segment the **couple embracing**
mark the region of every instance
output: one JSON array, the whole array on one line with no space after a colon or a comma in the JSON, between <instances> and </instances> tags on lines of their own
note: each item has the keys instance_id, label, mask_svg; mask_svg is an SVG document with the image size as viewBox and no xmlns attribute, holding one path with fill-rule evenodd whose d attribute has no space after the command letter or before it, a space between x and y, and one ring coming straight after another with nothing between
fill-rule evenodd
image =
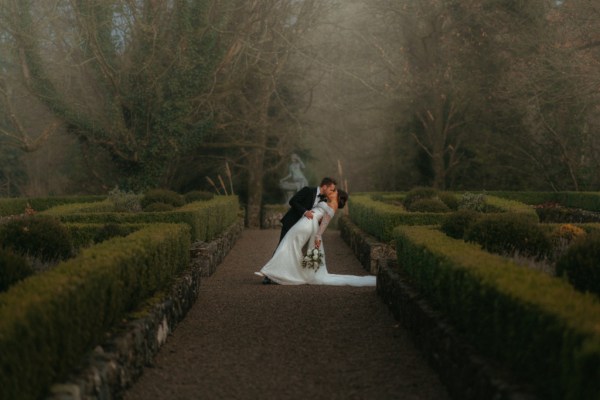
<instances>
[{"instance_id":1,"label":"couple embracing","mask_svg":"<svg viewBox=\"0 0 600 400\"><path fill-rule=\"evenodd\" d=\"M348 199L348 194L342 190L338 190L334 179L326 177L321 182L320 187L304 187L289 200L290 209L282 219L282 229L279 243L272 257L260 271L254 273L263 277L263 283L274 283L286 285L295 285L306 284L325 285L376 286L376 276L357 276L332 274L328 273L325 260L325 250L322 239L322 235L336 212L344 207ZM307 243L309 249L317 249L321 254L319 264L315 267L310 263L303 264L304 255L303 250Z\"/></svg>"}]
</instances>

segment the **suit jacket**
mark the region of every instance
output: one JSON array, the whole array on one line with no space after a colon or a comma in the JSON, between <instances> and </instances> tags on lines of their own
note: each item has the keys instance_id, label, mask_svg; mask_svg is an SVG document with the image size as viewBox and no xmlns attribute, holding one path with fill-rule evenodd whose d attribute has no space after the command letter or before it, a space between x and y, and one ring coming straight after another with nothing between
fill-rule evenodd
<instances>
[{"instance_id":1,"label":"suit jacket","mask_svg":"<svg viewBox=\"0 0 600 400\"><path fill-rule=\"evenodd\" d=\"M296 193L289 201L290 208L281 220L282 226L282 237L303 215L306 211L312 209L317 193L317 187L304 187Z\"/></svg>"}]
</instances>

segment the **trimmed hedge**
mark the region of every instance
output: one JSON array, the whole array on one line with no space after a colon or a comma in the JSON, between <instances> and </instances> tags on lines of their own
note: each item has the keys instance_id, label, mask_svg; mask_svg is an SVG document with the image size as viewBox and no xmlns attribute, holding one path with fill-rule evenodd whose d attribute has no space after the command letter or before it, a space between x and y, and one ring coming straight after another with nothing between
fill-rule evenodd
<instances>
[{"instance_id":1,"label":"trimmed hedge","mask_svg":"<svg viewBox=\"0 0 600 400\"><path fill-rule=\"evenodd\" d=\"M72 256L72 245L71 238L68 231L62 223L56 218L49 217L44 215L36 215L34 216L19 217L10 220L0 226L0 246L23 256L31 256L43 262L54 262L60 260L64 260Z\"/></svg>"},{"instance_id":2,"label":"trimmed hedge","mask_svg":"<svg viewBox=\"0 0 600 400\"><path fill-rule=\"evenodd\" d=\"M67 205L53 208L43 213L56 216L64 222L93 223L143 223L187 223L192 229L192 241L208 241L212 240L237 220L239 212L239 202L237 196L217 196L211 200L194 202L185 205L172 211L162 212L123 213L109 212L81 212L81 204Z\"/></svg>"},{"instance_id":3,"label":"trimmed hedge","mask_svg":"<svg viewBox=\"0 0 600 400\"><path fill-rule=\"evenodd\" d=\"M479 243L483 248L489 252L503 255L508 254L513 255L516 253L529 257L533 257L537 260L541 260L550 255L552 246L550 238L545 229L538 223L511 213L495 213L483 216L471 224L465 233L464 240L468 242L472 242Z\"/></svg>"},{"instance_id":4,"label":"trimmed hedge","mask_svg":"<svg viewBox=\"0 0 600 400\"><path fill-rule=\"evenodd\" d=\"M451 238L430 227L415 227L401 226L394 230L399 264L413 280L423 294L455 324L482 353L500 362L527 381L532 382L544 399L600 399L600 303L597 298L576 292L567 282L530 269L521 267L502 257L480 250L479 246Z\"/></svg>"},{"instance_id":5,"label":"trimmed hedge","mask_svg":"<svg viewBox=\"0 0 600 400\"><path fill-rule=\"evenodd\" d=\"M558 203L566 207L577 208L592 211L600 212L600 192L523 192L501 191L494 191L485 193L504 198L516 200L526 204L535 205L546 203Z\"/></svg>"},{"instance_id":6,"label":"trimmed hedge","mask_svg":"<svg viewBox=\"0 0 600 400\"><path fill-rule=\"evenodd\" d=\"M44 214L52 215L56 215L68 213L71 214L75 214L106 213L111 213L116 212L114 203L108 199L104 200L86 203L76 203L64 204L58 205L42 212ZM128 212L122 212L125 213L130 213Z\"/></svg>"},{"instance_id":7,"label":"trimmed hedge","mask_svg":"<svg viewBox=\"0 0 600 400\"><path fill-rule=\"evenodd\" d=\"M408 212L403 207L388 204L378 201L372 199L370 195L352 195L349 200L349 215L352 221L359 227L366 232L384 242L390 242L393 238L393 229L399 225L426 225L439 224L444 221L446 214L436 213Z\"/></svg>"},{"instance_id":8,"label":"trimmed hedge","mask_svg":"<svg viewBox=\"0 0 600 400\"><path fill-rule=\"evenodd\" d=\"M7 292L0 294L0 376L0 399L36 399L42 396L49 385L76 367L84 355L104 340L106 332L143 301L168 284L175 275L189 265L190 228L182 224L156 224L144 228L124 238L115 238L85 250L77 257L62 263L46 273L31 277L11 287Z\"/></svg>"},{"instance_id":9,"label":"trimmed hedge","mask_svg":"<svg viewBox=\"0 0 600 400\"><path fill-rule=\"evenodd\" d=\"M9 287L33 274L34 270L30 264L23 256L16 254L9 250L0 248L0 292L6 291Z\"/></svg>"},{"instance_id":10,"label":"trimmed hedge","mask_svg":"<svg viewBox=\"0 0 600 400\"><path fill-rule=\"evenodd\" d=\"M534 222L539 222L539 218L534 208L529 205L518 201L496 197L498 196L485 195L486 213L507 213L516 214L520 216L519 218L528 219Z\"/></svg>"},{"instance_id":11,"label":"trimmed hedge","mask_svg":"<svg viewBox=\"0 0 600 400\"><path fill-rule=\"evenodd\" d=\"M69 232L74 250L77 250L83 247L87 247L102 240L98 240L102 237L106 237L105 231L112 228L116 224L102 224L96 223L92 224L80 223L68 223L64 226ZM134 232L147 225L141 224L117 224L119 232L115 232L114 236L125 236Z\"/></svg>"},{"instance_id":12,"label":"trimmed hedge","mask_svg":"<svg viewBox=\"0 0 600 400\"><path fill-rule=\"evenodd\" d=\"M0 217L6 216L23 214L28 202L35 211L43 211L56 206L65 204L97 202L107 198L104 196L67 196L65 197L31 198L0 198Z\"/></svg>"},{"instance_id":13,"label":"trimmed hedge","mask_svg":"<svg viewBox=\"0 0 600 400\"><path fill-rule=\"evenodd\" d=\"M349 213L351 220L363 230L384 242L390 242L393 238L392 230L399 225L431 225L442 224L451 213L413 212L409 212L403 206L389 204L374 199L384 199L384 197L365 194L351 196L349 202ZM515 213L517 217L539 222L538 216L533 208L522 203L493 196L485 196L486 207L490 212Z\"/></svg>"},{"instance_id":14,"label":"trimmed hedge","mask_svg":"<svg viewBox=\"0 0 600 400\"><path fill-rule=\"evenodd\" d=\"M600 232L595 232L579 238L575 240L573 244L557 262L556 271L557 275L566 277L569 282L578 290L584 292L590 292L600 296L600 258Z\"/></svg>"}]
</instances>

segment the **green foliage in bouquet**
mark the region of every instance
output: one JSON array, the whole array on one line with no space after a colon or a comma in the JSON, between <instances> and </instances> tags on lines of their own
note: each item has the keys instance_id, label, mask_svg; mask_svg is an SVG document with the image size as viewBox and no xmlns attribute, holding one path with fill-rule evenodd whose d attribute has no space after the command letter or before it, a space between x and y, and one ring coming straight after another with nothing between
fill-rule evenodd
<instances>
[{"instance_id":1,"label":"green foliage in bouquet","mask_svg":"<svg viewBox=\"0 0 600 400\"><path fill-rule=\"evenodd\" d=\"M205 201L210 200L214 197L214 193L211 192L195 190L196 191L191 191L184 194L185 202L189 203L197 201Z\"/></svg>"},{"instance_id":2,"label":"green foliage in bouquet","mask_svg":"<svg viewBox=\"0 0 600 400\"><path fill-rule=\"evenodd\" d=\"M468 230L475 222L481 218L482 214L472 210L465 209L463 210L459 210L449 215L441 225L440 230L449 236L456 239L463 239Z\"/></svg>"},{"instance_id":3,"label":"green foliage in bouquet","mask_svg":"<svg viewBox=\"0 0 600 400\"><path fill-rule=\"evenodd\" d=\"M566 252L557 262L556 270L558 276L565 276L572 285L580 291L585 292L588 291L600 296L600 233L593 232L575 241L571 247Z\"/></svg>"},{"instance_id":4,"label":"green foliage in bouquet","mask_svg":"<svg viewBox=\"0 0 600 400\"><path fill-rule=\"evenodd\" d=\"M49 262L66 259L70 257L72 253L72 247L69 232L61 222L57 219L45 216L37 216L14 219L4 224L0 227L0 242L4 248L10 249L16 253L23 255L28 255L36 258L44 262Z\"/></svg>"},{"instance_id":5,"label":"green foliage in bouquet","mask_svg":"<svg viewBox=\"0 0 600 400\"><path fill-rule=\"evenodd\" d=\"M7 290L10 286L34 273L34 270L24 257L15 254L9 250L0 248L0 292Z\"/></svg>"},{"instance_id":6,"label":"green foliage in bouquet","mask_svg":"<svg viewBox=\"0 0 600 400\"><path fill-rule=\"evenodd\" d=\"M141 208L145 211L148 206L153 203L161 203L168 204L176 208L183 206L185 203L185 199L181 195L174 191L166 189L152 189L147 192L141 199Z\"/></svg>"},{"instance_id":7,"label":"green foliage in bouquet","mask_svg":"<svg viewBox=\"0 0 600 400\"><path fill-rule=\"evenodd\" d=\"M550 239L544 230L536 223L526 218L519 218L518 214L506 213L492 214L484 216L472 225L470 229L466 232L465 239L466 241L479 243L485 250L499 254L513 254L518 253L524 256L532 256L539 260L550 254L551 250L551 243Z\"/></svg>"}]
</instances>

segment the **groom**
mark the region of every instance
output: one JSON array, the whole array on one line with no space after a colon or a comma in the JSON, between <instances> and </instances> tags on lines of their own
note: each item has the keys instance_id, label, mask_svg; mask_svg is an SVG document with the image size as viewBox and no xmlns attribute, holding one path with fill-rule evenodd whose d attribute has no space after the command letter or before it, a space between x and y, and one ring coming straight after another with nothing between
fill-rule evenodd
<instances>
[{"instance_id":1,"label":"groom","mask_svg":"<svg viewBox=\"0 0 600 400\"><path fill-rule=\"evenodd\" d=\"M302 216L306 216L309 220L313 218L313 212L310 210L317 205L321 201L326 201L328 193L336 192L336 181L332 178L324 177L321 182L319 187L311 187L305 186L292 197L289 202L290 208L281 220L282 226L279 243L294 224L300 220ZM266 276L261 283L266 284L273 282Z\"/></svg>"},{"instance_id":2,"label":"groom","mask_svg":"<svg viewBox=\"0 0 600 400\"><path fill-rule=\"evenodd\" d=\"M292 197L289 202L290 207L291 207L281 220L282 226L280 238L280 242L292 226L303 216L305 216L309 219L313 219L313 212L310 210L317 205L321 201L326 201L328 194L336 191L336 181L328 177L323 178L319 187L311 187L305 186Z\"/></svg>"}]
</instances>

